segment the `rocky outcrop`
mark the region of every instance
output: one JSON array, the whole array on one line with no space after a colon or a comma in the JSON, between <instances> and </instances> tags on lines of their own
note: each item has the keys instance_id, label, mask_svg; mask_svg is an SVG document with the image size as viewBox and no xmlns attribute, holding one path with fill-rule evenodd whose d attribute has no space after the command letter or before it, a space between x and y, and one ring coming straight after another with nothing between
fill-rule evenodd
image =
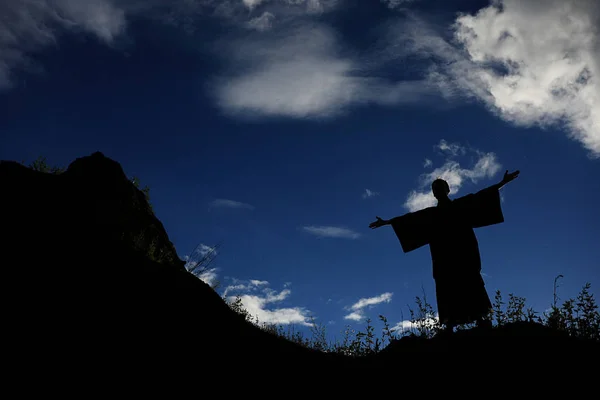
<instances>
[{"instance_id":1,"label":"rocky outcrop","mask_svg":"<svg viewBox=\"0 0 600 400\"><path fill-rule=\"evenodd\" d=\"M118 240L128 247L144 252L150 260L182 270L184 263L179 258L161 222L154 214L143 192L136 188L126 176L120 164L106 157L98 151L90 156L79 158L72 162L66 171L57 175L35 171L14 162L2 161L0 168L3 179L9 187L4 188L7 192L11 192L12 202L17 199L31 205L30 212L50 211L57 220L62 218L83 227L93 227L102 232L103 236ZM20 207L16 203L12 207ZM40 216L41 220L48 217Z\"/></svg>"}]
</instances>

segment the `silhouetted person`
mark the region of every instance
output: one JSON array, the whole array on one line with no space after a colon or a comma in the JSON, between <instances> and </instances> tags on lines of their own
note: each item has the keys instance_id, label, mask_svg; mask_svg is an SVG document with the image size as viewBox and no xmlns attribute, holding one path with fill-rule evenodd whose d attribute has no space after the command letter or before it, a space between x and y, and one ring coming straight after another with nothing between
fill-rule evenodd
<instances>
[{"instance_id":1,"label":"silhouetted person","mask_svg":"<svg viewBox=\"0 0 600 400\"><path fill-rule=\"evenodd\" d=\"M491 303L485 288L485 284L481 276L481 262L478 244L473 228L481 227L504 222L499 193L499 189L507 183L518 177L519 170L510 174L507 169L501 182L475 193L453 200L448 197L450 190L448 183L441 179L436 179L432 184L432 191L438 202L437 206L410 213L386 221L379 217L368 226L372 229L391 224L405 253L429 244L433 267L433 275L436 286L436 294L439 318L450 333L456 325L478 321L478 325L492 325L486 318L491 308Z\"/></svg>"}]
</instances>

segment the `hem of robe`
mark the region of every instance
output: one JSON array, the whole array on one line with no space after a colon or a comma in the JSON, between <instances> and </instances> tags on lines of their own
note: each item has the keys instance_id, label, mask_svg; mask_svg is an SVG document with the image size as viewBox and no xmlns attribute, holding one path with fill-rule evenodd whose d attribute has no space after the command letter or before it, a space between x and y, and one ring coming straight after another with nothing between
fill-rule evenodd
<instances>
[{"instance_id":1,"label":"hem of robe","mask_svg":"<svg viewBox=\"0 0 600 400\"><path fill-rule=\"evenodd\" d=\"M441 284L436 281L436 298L440 323L457 325L460 324L472 323L488 314L492 308L492 305L487 292L485 288L485 284L480 274L469 279L460 281L456 280L445 280Z\"/></svg>"}]
</instances>

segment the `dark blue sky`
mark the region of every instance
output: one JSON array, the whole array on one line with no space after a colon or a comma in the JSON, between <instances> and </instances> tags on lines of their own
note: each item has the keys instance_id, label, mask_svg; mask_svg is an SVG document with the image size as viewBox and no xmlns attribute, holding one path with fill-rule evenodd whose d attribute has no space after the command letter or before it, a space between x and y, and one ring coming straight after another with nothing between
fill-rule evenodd
<instances>
[{"instance_id":1,"label":"dark blue sky","mask_svg":"<svg viewBox=\"0 0 600 400\"><path fill-rule=\"evenodd\" d=\"M163 3L103 0L48 2L38 9L10 0L7 6L31 18L13 18L0 23L0 158L29 162L43 154L52 164L67 165L76 158L98 150L121 163L127 174L150 186L152 203L182 259L200 243L209 246L222 243L211 277L221 281L220 293L243 295L248 308L267 321L300 323L312 315L336 332L345 324L363 324L344 316L376 317L384 313L393 325L404 320L422 287L435 305L430 255L427 247L405 255L390 228L368 229L376 215L387 219L429 205L428 186L437 175L447 179L458 197L500 181L505 170L521 170L521 176L502 190L505 223L477 230L488 292L492 298L495 290L525 296L536 310L543 311L551 304L553 277L563 273L559 295L573 297L587 281L597 293L600 227L597 200L600 195L599 63L595 53L579 41L565 44L538 30L527 13L563 23L561 33L574 29L561 15L596 15L593 1L565 11L536 1L504 1L504 12L489 6L487 2L465 2L413 1L392 9L383 2L312 1L291 7L286 1L244 1ZM564 45L570 48L573 61L562 65ZM587 33L592 44L599 42L592 25ZM504 32L520 40L512 44L502 37ZM578 80L585 69L590 76Z\"/></svg>"}]
</instances>

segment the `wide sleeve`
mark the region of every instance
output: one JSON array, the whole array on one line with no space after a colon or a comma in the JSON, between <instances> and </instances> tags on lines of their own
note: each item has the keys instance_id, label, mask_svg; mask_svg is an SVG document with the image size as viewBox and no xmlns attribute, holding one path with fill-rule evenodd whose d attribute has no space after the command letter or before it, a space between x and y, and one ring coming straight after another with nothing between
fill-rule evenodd
<instances>
[{"instance_id":1,"label":"wide sleeve","mask_svg":"<svg viewBox=\"0 0 600 400\"><path fill-rule=\"evenodd\" d=\"M416 212L408 213L402 216L396 217L391 220L391 224L395 233L399 240L403 250L406 253L419 248L429 243L435 219L435 207L430 207Z\"/></svg>"},{"instance_id":2,"label":"wide sleeve","mask_svg":"<svg viewBox=\"0 0 600 400\"><path fill-rule=\"evenodd\" d=\"M499 191L497 188L491 187L482 190L474 194L470 194L456 200L458 206L464 219L469 222L472 228L479 228L504 222Z\"/></svg>"}]
</instances>

